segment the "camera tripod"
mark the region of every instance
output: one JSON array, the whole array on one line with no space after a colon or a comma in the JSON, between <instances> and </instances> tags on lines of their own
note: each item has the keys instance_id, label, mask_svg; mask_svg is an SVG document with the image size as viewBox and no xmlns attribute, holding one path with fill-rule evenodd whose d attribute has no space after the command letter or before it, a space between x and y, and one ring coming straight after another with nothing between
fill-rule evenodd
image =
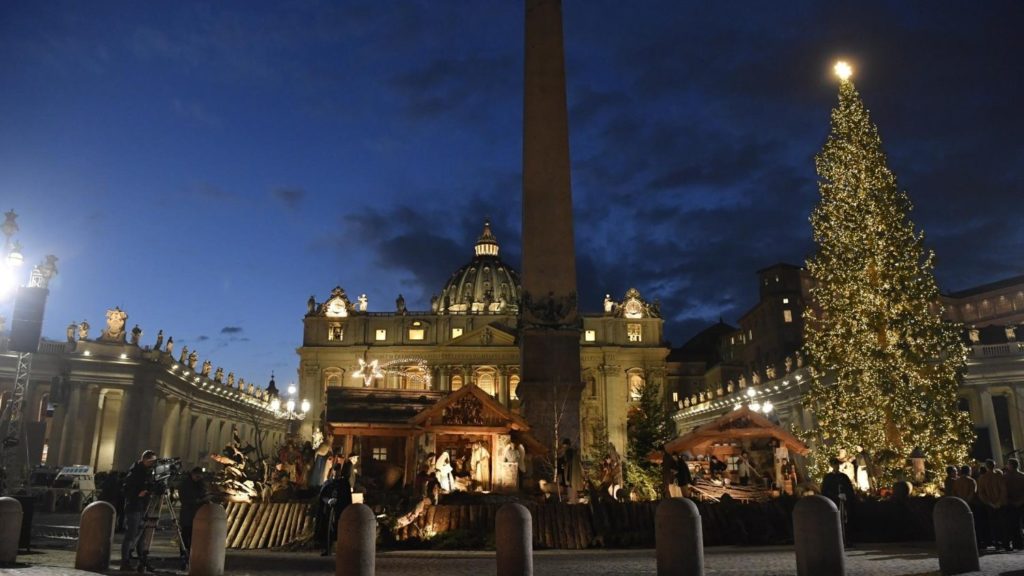
<instances>
[{"instance_id":1,"label":"camera tripod","mask_svg":"<svg viewBox=\"0 0 1024 576\"><path fill-rule=\"evenodd\" d=\"M143 527L138 546L140 553L138 572L143 572L147 570L154 571L149 560L150 552L155 535L165 503L177 535L180 548L184 552L182 533L180 524L174 510L170 497L170 490L164 490L161 494L150 500L143 521Z\"/></svg>"}]
</instances>

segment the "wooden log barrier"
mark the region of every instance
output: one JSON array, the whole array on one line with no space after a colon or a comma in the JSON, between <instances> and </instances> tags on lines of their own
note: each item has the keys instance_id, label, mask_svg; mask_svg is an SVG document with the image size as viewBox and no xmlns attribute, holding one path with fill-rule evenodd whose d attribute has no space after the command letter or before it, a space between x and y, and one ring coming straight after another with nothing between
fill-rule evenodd
<instances>
[{"instance_id":1,"label":"wooden log barrier","mask_svg":"<svg viewBox=\"0 0 1024 576\"><path fill-rule=\"evenodd\" d=\"M252 503L231 503L227 511L227 534L225 539L227 548L244 549L276 548L290 544L302 536L311 523L310 506L304 502L276 502L270 503L254 502Z\"/></svg>"}]
</instances>

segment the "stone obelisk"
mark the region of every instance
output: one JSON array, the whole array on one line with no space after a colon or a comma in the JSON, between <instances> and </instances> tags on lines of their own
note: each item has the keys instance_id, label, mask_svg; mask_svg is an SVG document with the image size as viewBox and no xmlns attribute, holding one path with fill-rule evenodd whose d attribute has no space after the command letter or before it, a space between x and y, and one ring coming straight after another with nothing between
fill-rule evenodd
<instances>
[{"instance_id":1,"label":"stone obelisk","mask_svg":"<svg viewBox=\"0 0 1024 576\"><path fill-rule=\"evenodd\" d=\"M569 146L561 4L560 0L526 0L523 163L522 264L523 302L521 313L520 347L522 375L517 394L523 400L523 413L531 426L533 435L552 452L563 438L569 438L574 446L579 446L579 401L582 388L580 376L580 336L581 322L577 307L577 300Z\"/></svg>"}]
</instances>

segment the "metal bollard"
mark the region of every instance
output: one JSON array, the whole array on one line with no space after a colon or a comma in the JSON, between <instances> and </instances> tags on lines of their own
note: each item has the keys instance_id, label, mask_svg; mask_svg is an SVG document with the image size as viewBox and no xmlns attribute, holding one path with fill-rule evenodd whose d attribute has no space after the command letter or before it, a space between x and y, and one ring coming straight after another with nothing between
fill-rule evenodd
<instances>
[{"instance_id":1,"label":"metal bollard","mask_svg":"<svg viewBox=\"0 0 1024 576\"><path fill-rule=\"evenodd\" d=\"M193 524L191 546L189 554L189 576L222 576L224 572L226 538L227 534L226 515L224 508L220 504L208 503L201 506L197 512Z\"/></svg>"},{"instance_id":2,"label":"metal bollard","mask_svg":"<svg viewBox=\"0 0 1024 576\"><path fill-rule=\"evenodd\" d=\"M980 571L979 553L975 534L973 514L968 504L958 497L947 496L940 499L933 512L933 520L941 575L945 576Z\"/></svg>"},{"instance_id":3,"label":"metal bollard","mask_svg":"<svg viewBox=\"0 0 1024 576\"><path fill-rule=\"evenodd\" d=\"M13 565L16 561L23 514L21 504L18 500L8 497L0 497L0 565Z\"/></svg>"},{"instance_id":4,"label":"metal bollard","mask_svg":"<svg viewBox=\"0 0 1024 576\"><path fill-rule=\"evenodd\" d=\"M495 535L497 570L497 576L533 576L532 519L529 509L520 504L511 503L503 505L497 512L495 520Z\"/></svg>"},{"instance_id":5,"label":"metal bollard","mask_svg":"<svg viewBox=\"0 0 1024 576\"><path fill-rule=\"evenodd\" d=\"M87 506L81 515L79 537L76 550L75 569L93 572L103 572L109 568L113 542L116 512L112 504L102 501L97 501Z\"/></svg>"},{"instance_id":6,"label":"metal bollard","mask_svg":"<svg viewBox=\"0 0 1024 576\"><path fill-rule=\"evenodd\" d=\"M704 576L704 566L702 524L698 509L692 500L681 498L663 499L657 508L655 522L655 532L657 567L657 576Z\"/></svg>"},{"instance_id":7,"label":"metal bollard","mask_svg":"<svg viewBox=\"0 0 1024 576\"><path fill-rule=\"evenodd\" d=\"M819 576L823 575L840 576L845 574L845 558L840 515L837 507L830 499L819 495L801 497L793 510L794 534L798 576Z\"/></svg>"},{"instance_id":8,"label":"metal bollard","mask_svg":"<svg viewBox=\"0 0 1024 576\"><path fill-rule=\"evenodd\" d=\"M375 576L376 520L373 510L364 504L358 503L346 506L338 521L335 566L335 576Z\"/></svg>"}]
</instances>

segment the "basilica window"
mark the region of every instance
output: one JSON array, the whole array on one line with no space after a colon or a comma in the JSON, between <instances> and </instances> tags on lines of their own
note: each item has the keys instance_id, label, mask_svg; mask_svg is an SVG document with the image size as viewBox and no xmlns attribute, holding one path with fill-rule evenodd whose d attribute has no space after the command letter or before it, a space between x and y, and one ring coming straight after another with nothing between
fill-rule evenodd
<instances>
[{"instance_id":1,"label":"basilica window","mask_svg":"<svg viewBox=\"0 0 1024 576\"><path fill-rule=\"evenodd\" d=\"M463 377L457 374L452 376L450 382L451 386L451 390L454 391L461 389L463 385Z\"/></svg>"},{"instance_id":2,"label":"basilica window","mask_svg":"<svg viewBox=\"0 0 1024 576\"><path fill-rule=\"evenodd\" d=\"M414 366L406 369L402 374L403 380L403 388L414 390L424 390L429 389L429 376L425 369L419 366Z\"/></svg>"},{"instance_id":3,"label":"basilica window","mask_svg":"<svg viewBox=\"0 0 1024 576\"><path fill-rule=\"evenodd\" d=\"M629 342L642 342L642 328L641 324L636 324L632 323L627 325L627 337Z\"/></svg>"},{"instance_id":4,"label":"basilica window","mask_svg":"<svg viewBox=\"0 0 1024 576\"><path fill-rule=\"evenodd\" d=\"M596 331L594 330L587 330L586 329L584 338L586 342L592 342L596 341Z\"/></svg>"},{"instance_id":5,"label":"basilica window","mask_svg":"<svg viewBox=\"0 0 1024 576\"><path fill-rule=\"evenodd\" d=\"M340 370L333 369L329 371L325 371L324 376L324 384L327 388L331 387L342 386L341 374Z\"/></svg>"},{"instance_id":6,"label":"basilica window","mask_svg":"<svg viewBox=\"0 0 1024 576\"><path fill-rule=\"evenodd\" d=\"M372 459L375 461L387 461L388 457L388 449L385 447L373 447L372 450Z\"/></svg>"},{"instance_id":7,"label":"basilica window","mask_svg":"<svg viewBox=\"0 0 1024 576\"><path fill-rule=\"evenodd\" d=\"M418 321L414 321L408 332L408 336L409 340L423 340L425 336L425 330L422 322Z\"/></svg>"},{"instance_id":8,"label":"basilica window","mask_svg":"<svg viewBox=\"0 0 1024 576\"><path fill-rule=\"evenodd\" d=\"M793 320L792 315L792 311L787 309L783 311L783 316L785 324L786 323L792 323Z\"/></svg>"},{"instance_id":9,"label":"basilica window","mask_svg":"<svg viewBox=\"0 0 1024 576\"><path fill-rule=\"evenodd\" d=\"M387 333L386 329L377 329L375 335L375 340L378 341L385 341L387 338Z\"/></svg>"},{"instance_id":10,"label":"basilica window","mask_svg":"<svg viewBox=\"0 0 1024 576\"><path fill-rule=\"evenodd\" d=\"M451 338L454 339L458 338L462 336L464 332L464 329L460 327L454 327L452 328L451 329Z\"/></svg>"},{"instance_id":11,"label":"basilica window","mask_svg":"<svg viewBox=\"0 0 1024 576\"><path fill-rule=\"evenodd\" d=\"M328 333L328 341L342 341L343 337L343 328L341 324L333 324L329 326Z\"/></svg>"},{"instance_id":12,"label":"basilica window","mask_svg":"<svg viewBox=\"0 0 1024 576\"><path fill-rule=\"evenodd\" d=\"M515 400L520 400L517 394L517 390L520 380L520 378L518 374L512 374L509 379L509 395L510 399Z\"/></svg>"},{"instance_id":13,"label":"basilica window","mask_svg":"<svg viewBox=\"0 0 1024 576\"><path fill-rule=\"evenodd\" d=\"M496 395L495 376L495 372L491 369L485 369L478 372L476 383L479 388L486 393L492 396Z\"/></svg>"}]
</instances>

